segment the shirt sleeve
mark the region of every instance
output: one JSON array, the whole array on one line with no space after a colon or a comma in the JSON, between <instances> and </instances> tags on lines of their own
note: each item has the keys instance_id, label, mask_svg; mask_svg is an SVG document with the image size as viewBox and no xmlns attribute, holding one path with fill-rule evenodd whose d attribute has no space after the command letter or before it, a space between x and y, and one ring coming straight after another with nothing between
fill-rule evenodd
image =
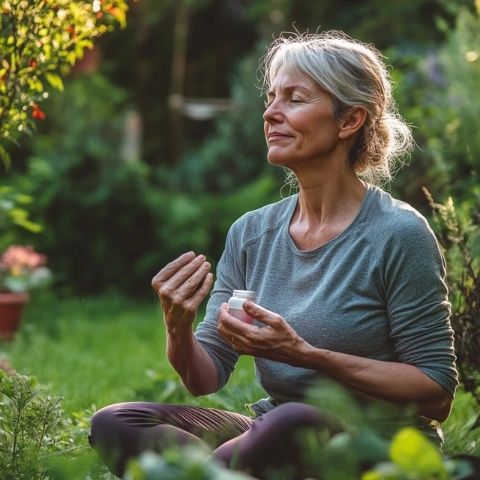
<instances>
[{"instance_id":1,"label":"shirt sleeve","mask_svg":"<svg viewBox=\"0 0 480 480\"><path fill-rule=\"evenodd\" d=\"M450 304L448 300L448 291L445 279L446 272L444 259L435 236L423 217L413 214L406 222L401 222L388 237L385 259L384 281L385 287L387 315L390 323L390 333L393 346L399 361L414 365L453 395L458 384L454 350L454 333L450 324Z\"/></svg>"},{"instance_id":2,"label":"shirt sleeve","mask_svg":"<svg viewBox=\"0 0 480 480\"><path fill-rule=\"evenodd\" d=\"M230 229L227 235L225 248L217 266L215 283L207 305L205 317L197 327L195 333L197 340L201 343L216 365L219 379L218 389L222 388L227 382L239 358L239 354L232 349L230 344L224 341L220 336L217 329L217 324L219 309L222 303L228 301L232 294L234 289L245 289L245 282L242 265L242 257L240 249L238 220Z\"/></svg>"}]
</instances>

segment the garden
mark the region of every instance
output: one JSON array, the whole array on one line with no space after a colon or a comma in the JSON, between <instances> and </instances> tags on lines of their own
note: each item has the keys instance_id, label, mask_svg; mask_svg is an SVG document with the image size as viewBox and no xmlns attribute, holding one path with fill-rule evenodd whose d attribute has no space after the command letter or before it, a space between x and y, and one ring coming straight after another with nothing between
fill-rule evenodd
<instances>
[{"instance_id":1,"label":"garden","mask_svg":"<svg viewBox=\"0 0 480 480\"><path fill-rule=\"evenodd\" d=\"M412 125L416 144L412 155L384 188L412 205L428 218L445 255L460 383L449 418L443 425L445 441L441 451L414 428L396 428L387 441L383 420L392 407L378 402L367 409L336 383L313 385L308 401L342 418L345 431L330 438L305 437L305 454L324 480L476 479L480 470L480 130L480 2L476 0L437 0L312 2L305 0L77 0L0 0L0 480L114 479L87 443L92 413L106 405L130 400L181 403L248 413L248 405L266 395L255 378L252 357L242 356L228 385L217 393L197 398L190 395L167 360L165 330L159 300L149 283L159 269L182 253L190 250L205 254L214 268L222 253L228 227L244 213L293 193L283 171L268 165L263 130L263 101L258 88L258 63L273 35L286 30L338 29L380 48L388 63L400 114ZM162 479L249 479L248 475L224 468L199 449L172 448L160 456L150 452L131 463L125 480ZM272 472L271 480L288 479L288 472ZM412 414L407 407L394 412L403 419Z\"/></svg>"}]
</instances>

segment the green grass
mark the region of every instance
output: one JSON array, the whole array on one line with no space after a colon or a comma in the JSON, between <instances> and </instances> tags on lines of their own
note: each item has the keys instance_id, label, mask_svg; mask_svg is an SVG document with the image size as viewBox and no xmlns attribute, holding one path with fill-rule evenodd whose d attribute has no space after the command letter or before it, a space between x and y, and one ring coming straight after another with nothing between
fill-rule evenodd
<instances>
[{"instance_id":1,"label":"green grass","mask_svg":"<svg viewBox=\"0 0 480 480\"><path fill-rule=\"evenodd\" d=\"M197 405L221 408L247 414L245 404L253 402L265 395L254 378L252 358L242 357L228 385L219 393L195 398L183 387L178 376L169 364L165 354L165 335L161 311L155 298L150 302L135 301L113 296L95 298L58 300L45 294L42 298L36 297L26 310L21 330L12 343L0 343L0 356L5 356L18 372L34 377L53 395L63 397L62 406L67 416L73 420L71 434L75 440L75 454L66 456L59 464L64 476L57 477L63 479L72 478L113 479L88 445L89 416L97 409L112 403L140 400ZM67 473L71 468L75 474Z\"/></svg>"},{"instance_id":2,"label":"green grass","mask_svg":"<svg viewBox=\"0 0 480 480\"><path fill-rule=\"evenodd\" d=\"M123 401L145 400L189 403L244 411L243 405L254 401L264 394L254 379L252 359L246 357L242 358L229 383L220 393L199 398L192 397L181 384L178 376L170 366L165 355L165 336L161 311L155 299L150 302L137 302L116 297L73 299L58 301L53 298L37 299L26 311L21 332L11 344L0 345L0 349L19 372L36 377L40 383L49 386L51 393L62 396L64 409L68 413Z\"/></svg>"}]
</instances>

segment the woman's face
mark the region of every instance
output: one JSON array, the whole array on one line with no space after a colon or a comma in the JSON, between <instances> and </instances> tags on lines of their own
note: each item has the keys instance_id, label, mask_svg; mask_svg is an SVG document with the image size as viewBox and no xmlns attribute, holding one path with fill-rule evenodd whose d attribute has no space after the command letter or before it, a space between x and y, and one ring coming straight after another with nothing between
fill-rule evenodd
<instances>
[{"instance_id":1,"label":"woman's face","mask_svg":"<svg viewBox=\"0 0 480 480\"><path fill-rule=\"evenodd\" d=\"M285 166L295 171L303 164L309 164L313 161L327 158L339 143L339 122L334 118L332 96L322 89L307 75L299 73L293 73L281 68L274 79L267 94L266 109L264 113L264 128L268 149L268 160L270 164Z\"/></svg>"}]
</instances>

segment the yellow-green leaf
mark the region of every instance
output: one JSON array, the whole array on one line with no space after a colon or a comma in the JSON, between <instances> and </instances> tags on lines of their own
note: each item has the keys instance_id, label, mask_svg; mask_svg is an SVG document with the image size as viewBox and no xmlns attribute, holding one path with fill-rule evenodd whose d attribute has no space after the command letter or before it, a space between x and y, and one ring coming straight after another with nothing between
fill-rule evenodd
<instances>
[{"instance_id":1,"label":"yellow-green leaf","mask_svg":"<svg viewBox=\"0 0 480 480\"><path fill-rule=\"evenodd\" d=\"M32 203L33 199L33 197L29 195L25 194L21 193L23 194L16 194L15 196L15 200L19 203L24 204L28 204Z\"/></svg>"},{"instance_id":2,"label":"yellow-green leaf","mask_svg":"<svg viewBox=\"0 0 480 480\"><path fill-rule=\"evenodd\" d=\"M378 472L374 471L369 471L364 473L363 473L361 477L361 480L382 480L382 478L380 474Z\"/></svg>"},{"instance_id":3,"label":"yellow-green leaf","mask_svg":"<svg viewBox=\"0 0 480 480\"><path fill-rule=\"evenodd\" d=\"M390 456L393 462L409 473L420 475L436 475L440 478L446 478L447 472L442 460L442 457L438 448L416 429L411 427L407 427L400 430L393 439L390 449Z\"/></svg>"},{"instance_id":4,"label":"yellow-green leaf","mask_svg":"<svg viewBox=\"0 0 480 480\"><path fill-rule=\"evenodd\" d=\"M41 233L43 230L43 226L37 223L27 220L29 219L23 218L13 219L15 224L33 233Z\"/></svg>"},{"instance_id":5,"label":"yellow-green leaf","mask_svg":"<svg viewBox=\"0 0 480 480\"><path fill-rule=\"evenodd\" d=\"M0 146L0 159L2 162L6 170L7 169L8 170L11 166L11 159L9 154L1 144Z\"/></svg>"},{"instance_id":6,"label":"yellow-green leaf","mask_svg":"<svg viewBox=\"0 0 480 480\"><path fill-rule=\"evenodd\" d=\"M56 89L62 91L64 90L64 85L62 80L61 77L55 74L47 72L45 75L45 77L51 86Z\"/></svg>"}]
</instances>

